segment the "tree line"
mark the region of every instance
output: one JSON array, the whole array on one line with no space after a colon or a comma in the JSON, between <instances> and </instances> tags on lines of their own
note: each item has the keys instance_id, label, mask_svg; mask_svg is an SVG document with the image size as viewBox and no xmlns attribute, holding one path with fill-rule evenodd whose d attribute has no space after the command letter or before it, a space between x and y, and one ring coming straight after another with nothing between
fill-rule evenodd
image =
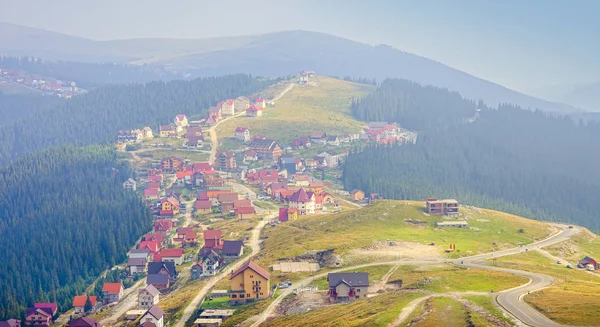
<instances>
[{"instance_id":1,"label":"tree line","mask_svg":"<svg viewBox=\"0 0 600 327\"><path fill-rule=\"evenodd\" d=\"M596 217L600 204L596 199L600 191L600 176L595 168L600 156L600 149L595 142L600 136L599 123L578 123L567 117L557 117L538 111L529 111L505 103L493 108L461 98L458 94L434 87L423 87L407 81L387 80L371 95L353 102L352 111L359 119L399 122L402 126L419 132L419 139L416 145L391 146L369 146L351 153L346 162L343 177L346 189L358 188L368 192L378 193L386 198L422 200L428 197L443 197L456 198L463 203L492 208L542 220L565 221L583 225L600 232L600 222Z\"/></svg>"},{"instance_id":2,"label":"tree line","mask_svg":"<svg viewBox=\"0 0 600 327\"><path fill-rule=\"evenodd\" d=\"M3 251L5 268L0 270L0 320L16 317L23 317L25 308L36 302L50 301L57 302L61 311L71 308L73 296L83 294L86 288L100 273L118 263L124 262L128 251L142 235L151 229L152 216L136 194L123 189L122 184L132 173L126 162L118 162L116 153L108 146L95 145L82 148L68 146L44 150L21 158L0 170L0 233L5 236L0 239L0 247Z\"/></svg>"},{"instance_id":3,"label":"tree line","mask_svg":"<svg viewBox=\"0 0 600 327\"><path fill-rule=\"evenodd\" d=\"M10 107L23 109L19 115L5 117L0 124L0 164L41 149L65 144L82 145L111 142L115 140L117 131L121 129L132 129L150 125L157 134L157 126L172 123L174 115L181 113L199 118L206 114L209 107L224 99L251 94L265 88L272 80L257 79L247 75L240 74L221 77L202 78L189 81L152 82L144 84L112 85L104 86L85 94L66 101L61 101L53 105L33 101L27 105L11 104L8 109L1 109L2 112L11 111ZM14 102L24 98L11 97L10 101Z\"/></svg>"}]
</instances>

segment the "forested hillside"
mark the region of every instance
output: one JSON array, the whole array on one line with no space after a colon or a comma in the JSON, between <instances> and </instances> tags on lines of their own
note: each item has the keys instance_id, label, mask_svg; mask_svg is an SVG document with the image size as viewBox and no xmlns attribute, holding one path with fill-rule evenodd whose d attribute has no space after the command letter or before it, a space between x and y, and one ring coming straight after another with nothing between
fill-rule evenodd
<instances>
[{"instance_id":1,"label":"forested hillside","mask_svg":"<svg viewBox=\"0 0 600 327\"><path fill-rule=\"evenodd\" d=\"M476 107L472 102L456 99L457 95L440 89L416 87L411 83L399 81L386 81L377 92L353 104L353 112L361 119L398 121L405 127L420 131L419 141L416 145L368 147L361 152L350 155L346 162L344 181L346 189L357 188L380 194L386 198L403 199L423 199L427 197L453 197L465 203L502 210L534 218L577 222L598 231L600 224L596 214L600 209L600 204L596 198L600 191L600 177L597 173L597 163L600 159L600 148L595 145L600 137L600 127L597 123L577 124L567 118L558 118L505 105L495 110L480 105L481 111L477 118L472 114ZM464 118L476 118L472 123Z\"/></svg>"},{"instance_id":2,"label":"forested hillside","mask_svg":"<svg viewBox=\"0 0 600 327\"><path fill-rule=\"evenodd\" d=\"M4 269L0 269L0 320L20 316L26 307L36 301L57 301L61 309L69 308L74 295L82 293L89 284L101 272L115 264L125 260L126 253L141 235L151 229L151 216L134 192L123 191L122 182L131 175L128 166L116 162L116 153L110 147L90 146L85 148L65 147L49 149L20 159L0 171L0 234L7 237L0 237L0 247L3 253Z\"/></svg>"},{"instance_id":3,"label":"forested hillside","mask_svg":"<svg viewBox=\"0 0 600 327\"><path fill-rule=\"evenodd\" d=\"M272 80L259 80L246 75L231 75L229 76L197 79L190 81L153 82L145 84L115 85L105 86L55 106L42 105L30 107L27 114L14 118L10 116L0 121L0 164L28 153L45 148L64 144L85 145L114 141L118 129L140 128L149 124L154 130L161 124L170 124L175 114L181 113L199 117L207 112L209 107L224 99L251 94L269 85Z\"/></svg>"}]
</instances>

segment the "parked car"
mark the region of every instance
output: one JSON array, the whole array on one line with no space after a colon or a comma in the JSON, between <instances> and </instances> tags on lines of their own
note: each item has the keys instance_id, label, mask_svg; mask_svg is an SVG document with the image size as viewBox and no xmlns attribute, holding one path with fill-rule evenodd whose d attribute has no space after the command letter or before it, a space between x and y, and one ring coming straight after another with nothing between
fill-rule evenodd
<instances>
[{"instance_id":1,"label":"parked car","mask_svg":"<svg viewBox=\"0 0 600 327\"><path fill-rule=\"evenodd\" d=\"M567 263L566 268L572 269L574 267L572 265L568 264Z\"/></svg>"},{"instance_id":2,"label":"parked car","mask_svg":"<svg viewBox=\"0 0 600 327\"><path fill-rule=\"evenodd\" d=\"M557 260L556 264L557 263L558 264L562 264L562 261L561 260Z\"/></svg>"}]
</instances>

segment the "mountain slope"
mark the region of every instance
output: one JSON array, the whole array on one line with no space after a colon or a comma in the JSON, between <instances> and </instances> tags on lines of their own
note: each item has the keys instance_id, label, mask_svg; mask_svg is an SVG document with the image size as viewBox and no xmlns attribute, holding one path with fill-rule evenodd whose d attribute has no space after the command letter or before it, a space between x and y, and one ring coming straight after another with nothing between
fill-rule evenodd
<instances>
[{"instance_id":1,"label":"mountain slope","mask_svg":"<svg viewBox=\"0 0 600 327\"><path fill-rule=\"evenodd\" d=\"M323 75L365 77L376 78L382 80L388 77L404 78L423 84L429 84L457 91L467 98L482 99L490 105L495 106L501 102L517 104L522 107L557 112L577 112L582 111L570 106L541 100L506 88L426 58L400 51L384 45L373 46L321 33L302 31L287 31L254 36L201 39L136 39L104 41L96 41L12 24L0 23L0 53L12 55L32 55L52 59L62 59L86 61L126 61L142 64L152 63L190 71L199 76L211 76L242 72L263 76L277 77L292 74L303 69L312 69Z\"/></svg>"}]
</instances>

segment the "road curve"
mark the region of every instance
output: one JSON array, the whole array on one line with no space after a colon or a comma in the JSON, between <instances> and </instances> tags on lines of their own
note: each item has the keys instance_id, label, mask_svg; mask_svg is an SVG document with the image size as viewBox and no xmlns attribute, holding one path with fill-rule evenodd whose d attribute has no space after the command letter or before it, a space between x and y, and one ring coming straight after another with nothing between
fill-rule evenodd
<instances>
[{"instance_id":1,"label":"road curve","mask_svg":"<svg viewBox=\"0 0 600 327\"><path fill-rule=\"evenodd\" d=\"M486 259L494 258L521 253L540 248L567 240L574 235L581 231L576 228L571 229L565 228L558 233L548 238L538 242L530 244L521 248L515 248L492 253L473 256L456 260L452 263L462 266L473 268L504 272L528 277L531 281L523 286L500 292L496 298L496 300L501 307L520 321L529 326L536 327L559 327L564 326L551 320L538 311L533 308L523 301L523 296L531 292L547 287L553 283L554 279L550 276L543 274L485 265L477 262Z\"/></svg>"}]
</instances>

